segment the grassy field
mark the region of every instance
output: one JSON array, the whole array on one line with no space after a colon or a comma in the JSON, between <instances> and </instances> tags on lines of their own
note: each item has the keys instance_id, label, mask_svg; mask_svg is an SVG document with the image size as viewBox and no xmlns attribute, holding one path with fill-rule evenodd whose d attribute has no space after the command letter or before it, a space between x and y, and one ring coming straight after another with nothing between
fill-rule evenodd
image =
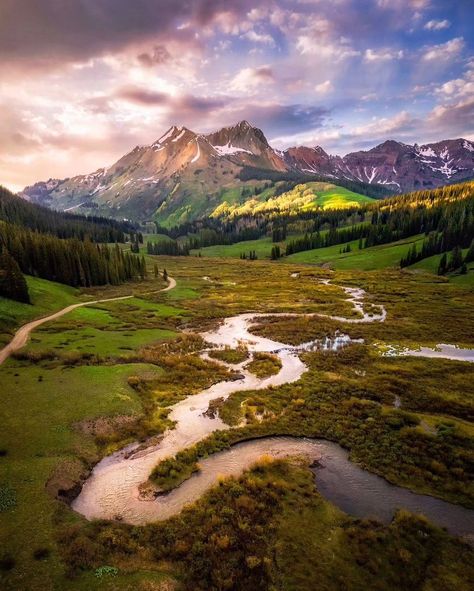
<instances>
[{"instance_id":1,"label":"grassy field","mask_svg":"<svg viewBox=\"0 0 474 591\"><path fill-rule=\"evenodd\" d=\"M239 258L244 252L247 256L251 251L255 251L256 255L260 259L270 258L272 247L275 245L272 241L271 237L265 237L255 240L245 241L229 245L218 245L201 248L191 251L191 254L197 255L199 252L203 257L220 258Z\"/></svg>"},{"instance_id":2,"label":"grassy field","mask_svg":"<svg viewBox=\"0 0 474 591\"><path fill-rule=\"evenodd\" d=\"M17 302L0 297L0 344L9 341L13 330L19 326L35 318L47 315L66 306L79 301L79 291L71 287L37 278L26 276L28 287L32 304L25 304Z\"/></svg>"},{"instance_id":3,"label":"grassy field","mask_svg":"<svg viewBox=\"0 0 474 591\"><path fill-rule=\"evenodd\" d=\"M231 435L241 439L272 432L324 436L350 448L353 459L389 480L468 504L472 497L468 459L474 435L469 419L474 399L472 365L439 360L379 358L374 342L425 344L447 342L474 345L474 292L450 281L418 271L348 269L332 271L288 259L278 262L188 257L149 257L178 281L177 289L163 293L161 279L77 292L62 287L47 305L55 309L79 299L135 294L133 299L80 309L35 332L21 359L10 359L0 368L2 428L0 432L0 560L2 588L20 591L78 589L158 591L173 589L170 578L187 581L188 589L223 589L207 578L210 568L241 579L263 591L276 585L284 591L311 590L316 579L324 590L362 589L379 581L380 590L409 588L420 571L428 581L450 581L453 588L467 591L465 567L472 557L463 545L427 525L406 521L388 527L362 523L347 517L317 496L306 468L265 467L243 478L238 486L231 481L222 484L182 517L157 527L131 528L119 523L89 524L53 496L59 487L68 490L101 455L131 440L166 428L166 406L225 377L217 367L197 360L195 352L202 344L179 332L204 330L223 317L247 311L314 312L352 316L352 310L342 289L321 284L318 279L330 278L337 284L364 287L369 302L385 304L389 316L385 324L353 325L318 322L318 318L277 322L266 329L286 342L301 342L339 329L366 342L337 354L305 354L310 369L299 382L262 392L236 394L222 407L222 417L236 425L246 413L246 397L266 420L252 422ZM90 363L80 357L71 365L63 355L72 349L103 357ZM10 306L11 326L25 321L23 307ZM256 510L249 499L266 498L267 491L273 500ZM116 576L97 575L106 564L120 569ZM419 527L427 528L424 546L416 542ZM267 574L258 584L253 577L263 563ZM395 393L402 398L402 411L392 408ZM370 558L371 543L377 546L378 566ZM54 351L56 358L40 359L43 351ZM30 316L47 308L29 308Z\"/></svg>"},{"instance_id":4,"label":"grassy field","mask_svg":"<svg viewBox=\"0 0 474 591\"><path fill-rule=\"evenodd\" d=\"M118 355L127 351L132 351L143 345L175 336L176 332L166 323L166 319L176 319L181 317L183 310L164 304L153 304L137 298L122 301L106 303L78 309L67 315L38 329L32 337L25 351L49 350L85 352L98 355Z\"/></svg>"},{"instance_id":5,"label":"grassy field","mask_svg":"<svg viewBox=\"0 0 474 591\"><path fill-rule=\"evenodd\" d=\"M359 241L357 240L341 245L336 245L324 248L304 251L288 256L284 261L291 262L317 264L329 263L332 268L340 270L375 270L390 267L399 267L400 259L405 255L414 242L419 246L423 243L424 235L419 235L396 242L372 247L360 250L358 248ZM351 247L351 251L347 253L340 252L348 243Z\"/></svg>"},{"instance_id":6,"label":"grassy field","mask_svg":"<svg viewBox=\"0 0 474 591\"><path fill-rule=\"evenodd\" d=\"M350 207L364 203L374 202L374 199L365 195L359 194L337 185L332 185L325 183L307 183L307 187L313 192L315 198L313 203L324 209L337 209Z\"/></svg>"},{"instance_id":7,"label":"grassy field","mask_svg":"<svg viewBox=\"0 0 474 591\"><path fill-rule=\"evenodd\" d=\"M134 366L59 368L49 369L39 366L28 366L10 359L1 369L2 391L0 402L2 421L1 446L3 450L1 479L2 491L11 490L15 504L0 513L1 547L14 557L17 566L7 579L9 588L26 589L53 589L61 578L64 570L55 551L54 530L54 517L60 503L52 497L46 485L59 470L62 483L75 476L82 470L81 460L94 461L97 457L92 437L81 434L81 430L74 427L83 421L101 417L128 416L140 413L142 408L137 395L127 384L127 377L132 373L156 372L153 366L144 365ZM51 552L44 560L35 560L32 554L42 547ZM87 583L76 588L90 589Z\"/></svg>"}]
</instances>

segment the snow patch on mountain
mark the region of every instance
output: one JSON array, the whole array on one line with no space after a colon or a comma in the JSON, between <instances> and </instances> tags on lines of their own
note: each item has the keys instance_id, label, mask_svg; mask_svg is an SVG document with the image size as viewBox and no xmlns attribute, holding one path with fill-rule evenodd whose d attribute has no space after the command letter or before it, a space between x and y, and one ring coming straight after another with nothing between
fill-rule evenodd
<instances>
[{"instance_id":1,"label":"snow patch on mountain","mask_svg":"<svg viewBox=\"0 0 474 591\"><path fill-rule=\"evenodd\" d=\"M185 134L186 130L182 128L181 129L179 135L177 136L172 139L172 142L176 142L180 140L183 135ZM178 130L179 132L179 129Z\"/></svg>"},{"instance_id":2,"label":"snow patch on mountain","mask_svg":"<svg viewBox=\"0 0 474 591\"><path fill-rule=\"evenodd\" d=\"M221 156L226 156L238 153L243 153L241 152L252 154L250 150L245 149L234 146L229 142L228 144L221 146L216 145L212 145L213 149Z\"/></svg>"},{"instance_id":3,"label":"snow patch on mountain","mask_svg":"<svg viewBox=\"0 0 474 591\"><path fill-rule=\"evenodd\" d=\"M196 144L197 150L196 154L191 161L191 163L193 163L197 162L200 158L201 155L199 143L196 138Z\"/></svg>"},{"instance_id":4,"label":"snow patch on mountain","mask_svg":"<svg viewBox=\"0 0 474 591\"><path fill-rule=\"evenodd\" d=\"M471 143L466 140L463 143L463 148L464 148L471 152L474 152L474 147Z\"/></svg>"}]
</instances>

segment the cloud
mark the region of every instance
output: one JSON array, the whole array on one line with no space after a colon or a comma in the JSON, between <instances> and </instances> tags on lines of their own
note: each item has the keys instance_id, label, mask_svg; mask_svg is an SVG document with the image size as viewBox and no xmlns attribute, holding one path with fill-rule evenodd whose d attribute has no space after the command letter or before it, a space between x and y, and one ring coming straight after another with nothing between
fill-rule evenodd
<instances>
[{"instance_id":1,"label":"cloud","mask_svg":"<svg viewBox=\"0 0 474 591\"><path fill-rule=\"evenodd\" d=\"M274 82L275 80L274 74L272 68L268 65L263 65L256 68L244 68L239 71L230 82L230 88L235 91L246 93L254 93L263 85Z\"/></svg>"},{"instance_id":2,"label":"cloud","mask_svg":"<svg viewBox=\"0 0 474 591\"><path fill-rule=\"evenodd\" d=\"M137 57L138 62L142 65L146 67L151 67L167 63L171 59L171 55L168 50L164 45L155 45L151 52L146 52L140 53Z\"/></svg>"},{"instance_id":3,"label":"cloud","mask_svg":"<svg viewBox=\"0 0 474 591\"><path fill-rule=\"evenodd\" d=\"M434 31L438 31L449 28L451 26L451 22L450 21L446 19L442 20L438 20L434 19L429 21L424 25L424 29Z\"/></svg>"},{"instance_id":4,"label":"cloud","mask_svg":"<svg viewBox=\"0 0 474 591\"><path fill-rule=\"evenodd\" d=\"M427 47L422 57L423 61L449 61L459 56L465 45L463 37L458 37L452 39L445 43Z\"/></svg>"},{"instance_id":5,"label":"cloud","mask_svg":"<svg viewBox=\"0 0 474 591\"><path fill-rule=\"evenodd\" d=\"M304 130L322 127L329 113L327 109L320 107L296 104L286 105L277 103L265 102L249 103L244 105L234 112L238 113L238 117L234 117L233 120L243 119L247 119L263 129L268 138L274 138L282 134L297 133Z\"/></svg>"},{"instance_id":6,"label":"cloud","mask_svg":"<svg viewBox=\"0 0 474 591\"><path fill-rule=\"evenodd\" d=\"M463 76L458 78L452 79L445 82L435 89L435 94L441 97L442 100L458 100L474 96L474 60L471 60L468 64L465 72Z\"/></svg>"},{"instance_id":7,"label":"cloud","mask_svg":"<svg viewBox=\"0 0 474 591\"><path fill-rule=\"evenodd\" d=\"M455 135L470 136L474 133L474 99L472 97L452 104L440 105L436 106L427 117L426 124L427 129L436 130L436 134L444 134L440 136L442 137L447 134L451 136Z\"/></svg>"},{"instance_id":8,"label":"cloud","mask_svg":"<svg viewBox=\"0 0 474 591\"><path fill-rule=\"evenodd\" d=\"M271 45L275 45L275 42L273 38L270 34L266 34L258 33L254 30L250 30L243 35L243 37L250 41L255 43L259 43Z\"/></svg>"},{"instance_id":9,"label":"cloud","mask_svg":"<svg viewBox=\"0 0 474 591\"><path fill-rule=\"evenodd\" d=\"M321 95L327 94L333 91L334 90L334 86L330 80L326 80L326 81L320 83L316 85L314 89L317 94L323 94Z\"/></svg>"},{"instance_id":10,"label":"cloud","mask_svg":"<svg viewBox=\"0 0 474 591\"><path fill-rule=\"evenodd\" d=\"M170 38L187 46L194 46L198 44L193 32L198 31L215 21L223 11L236 19L240 18L252 4L251 0L235 0L231 3L220 0L196 0L185 2L170 0L85 0L78 1L35 0L2 0L0 26L0 51L2 63L30 69L41 67L46 68L57 67L66 63L82 62L92 57L119 51L129 46L155 40L160 37L165 41ZM187 29L178 28L182 23L190 23Z\"/></svg>"},{"instance_id":11,"label":"cloud","mask_svg":"<svg viewBox=\"0 0 474 591\"><path fill-rule=\"evenodd\" d=\"M364 54L364 59L368 62L378 62L389 61L397 59L402 59L404 56L404 51L400 50L382 49L376 50L368 48Z\"/></svg>"},{"instance_id":12,"label":"cloud","mask_svg":"<svg viewBox=\"0 0 474 591\"><path fill-rule=\"evenodd\" d=\"M136 104L143 105L153 105L153 106L166 104L170 98L166 93L153 91L132 86L130 87L125 87L116 92L116 97L122 99L123 99Z\"/></svg>"},{"instance_id":13,"label":"cloud","mask_svg":"<svg viewBox=\"0 0 474 591\"><path fill-rule=\"evenodd\" d=\"M298 38L296 45L299 52L303 55L309 55L324 59L332 59L336 61L343 60L360 55L360 51L353 48L350 45L346 40L342 40L338 43L329 43L320 38L309 35L303 35Z\"/></svg>"}]
</instances>

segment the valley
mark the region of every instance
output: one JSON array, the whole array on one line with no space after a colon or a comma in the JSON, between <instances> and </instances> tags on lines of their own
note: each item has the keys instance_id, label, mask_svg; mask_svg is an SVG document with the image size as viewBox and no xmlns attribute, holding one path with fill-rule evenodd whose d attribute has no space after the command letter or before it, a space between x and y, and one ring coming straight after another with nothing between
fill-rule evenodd
<instances>
[{"instance_id":1,"label":"valley","mask_svg":"<svg viewBox=\"0 0 474 591\"><path fill-rule=\"evenodd\" d=\"M210 1L0 0L0 591L474 591L474 25L471 0L261 0Z\"/></svg>"},{"instance_id":2,"label":"valley","mask_svg":"<svg viewBox=\"0 0 474 591\"><path fill-rule=\"evenodd\" d=\"M398 513L393 522L384 516L385 525L365 520L380 509L349 516L332 504L325 478L333 453L320 438L337 443L349 451L350 463L406 489L448 501L455 512L469 511L459 522L468 524L474 500L468 459L472 442L472 364L461 361L384 355L388 347L432 346L444 342L473 348L472 289L447 279L407 269L335 270L313 267L297 262L224 258L148 256L149 271L155 260L176 282L171 285L150 273L144 282L66 291L66 306L81 300L128 299L91 303L36 328L26 346L7 359L0 368L2 380L2 535L15 565L2 573L6 588L44 589L67 585L70 589L129 588L138 583L217 587L238 568L243 588L256 585L263 589L278 580L305 590L316 575L334 586L332 568L313 560L328 551L317 541L321 530L332 539L331 549L343 562L344 576L356 589L393 560L393 552L423 552L425 575L443 581L445 564L458 589L469 589L469 546L408 512ZM198 502L170 519L135 528L124 523L117 505L110 506L112 521L90 522L80 516L84 492L77 497L78 488L96 465L99 472L117 469L118 487L124 462L137 467L145 499L125 505L140 514L168 506L181 509L188 499ZM283 366L274 376L258 378L243 368L250 358L228 365L200 354L213 345L235 349L278 351ZM231 445L260 436L316 438L315 444L263 439L260 447L248 448L234 463ZM358 341L333 351L318 347L293 348L309 341L331 339L338 332ZM374 570L364 552L368 528L378 532L380 565ZM375 322L362 323L351 297L339 286L364 289L363 309ZM249 333L221 320L247 313L263 315ZM249 536L233 520L262 520L266 527ZM398 571L409 582L420 567L418 560ZM213 397L220 399L217 418L202 416ZM282 540L291 540L291 561L277 549ZM397 589L402 582L398 573L393 579L383 578L386 589ZM157 487L175 490L153 502L149 497ZM218 506L232 507L236 508L220 519L211 516ZM258 511L252 504L270 494L273 502ZM316 458L325 468L314 467L316 483L305 465ZM192 563L180 551L193 537ZM120 449L140 441L137 449L123 459ZM113 484L106 506L122 499ZM230 478L207 490L223 470ZM17 304L19 326L28 304ZM308 525L301 537L301 506ZM256 567L249 567L248 548L253 550ZM213 557L204 571L200 565L204 555ZM384 322L377 321L381 305L387 313ZM110 566L117 574L96 576ZM187 413L194 417L187 427L182 422ZM167 436L175 447L162 447ZM304 569L296 556L307 556ZM98 493L106 492L98 478ZM416 539L421 527L425 541ZM338 462L338 474L347 470Z\"/></svg>"}]
</instances>

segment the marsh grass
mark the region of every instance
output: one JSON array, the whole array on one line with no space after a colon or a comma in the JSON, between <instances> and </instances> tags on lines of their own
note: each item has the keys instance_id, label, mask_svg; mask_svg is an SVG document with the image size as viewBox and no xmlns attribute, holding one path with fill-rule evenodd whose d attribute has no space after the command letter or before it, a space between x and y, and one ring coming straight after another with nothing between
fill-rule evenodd
<instances>
[{"instance_id":1,"label":"marsh grass","mask_svg":"<svg viewBox=\"0 0 474 591\"><path fill-rule=\"evenodd\" d=\"M0 513L2 586L17 591L51 591L55 589L140 589L146 584L169 584L169 571L179 575L189 589L213 589L236 580L244 591L250 588L308 591L315 579L324 591L373 588L393 590L418 588L421 575L427 588L466 590L472 556L468 548L411 516L387 527L350 520L316 495L310 474L301 468L264 467L237 480L226 481L190 509L166 524L136 528L110 523L87 523L52 497L61 485L75 486L82 470L93 465L104 454L130 441L162 433L168 425L168 405L230 375L220 364L200 361L198 353L207 347L202 338L178 333L185 326L211 326L226 316L246 312L317 312L351 317L353 311L342 289L321 285L318 279L329 278L335 283L365 288L368 302L385 304L389 315L385 324L343 325L337 328L368 344L351 346L337 353L308 353L303 356L310 369L299 382L260 392L235 393L221 406L220 415L228 424L239 425L251 405L263 420L216 434L168 462L168 470L179 468L169 486L178 484L204 456L229 447L233 442L267 434L286 434L325 437L349 448L352 460L392 482L474 507L472 456L474 433L472 425L472 365L446 361L379 357L369 345L373 342L419 344L453 343L474 345L473 289L428 274L393 271L332 271L297 263L156 257L157 263L179 281L177 290L163 293L161 280L86 291L83 295L42 282L35 308L9 308L8 330L34 317L87 297L112 297L134 293L134 300L87 309L35 332L21 359L10 359L0 367L2 428L0 434L0 481L16 492L16 507ZM259 329L288 343L305 342L334 329L334 324L285 318L263 323ZM113 581L96 579L94 571L106 564L120 569ZM49 557L36 561L31 553L38 548L51 548ZM402 409L393 409L394 395L401 397ZM166 337L152 338L155 331L170 331ZM418 547L418 530L427 544ZM212 273L213 284L201 278ZM257 499L257 508L245 498Z\"/></svg>"},{"instance_id":2,"label":"marsh grass","mask_svg":"<svg viewBox=\"0 0 474 591\"><path fill-rule=\"evenodd\" d=\"M261 379L269 377L276 374L280 371L282 364L278 356L269 353L261 352L255 352L252 359L246 366L246 369Z\"/></svg>"},{"instance_id":3,"label":"marsh grass","mask_svg":"<svg viewBox=\"0 0 474 591\"><path fill-rule=\"evenodd\" d=\"M209 356L215 359L231 364L239 364L247 360L249 355L246 347L240 347L233 349L230 347L226 347L223 349L216 349L208 351Z\"/></svg>"}]
</instances>

